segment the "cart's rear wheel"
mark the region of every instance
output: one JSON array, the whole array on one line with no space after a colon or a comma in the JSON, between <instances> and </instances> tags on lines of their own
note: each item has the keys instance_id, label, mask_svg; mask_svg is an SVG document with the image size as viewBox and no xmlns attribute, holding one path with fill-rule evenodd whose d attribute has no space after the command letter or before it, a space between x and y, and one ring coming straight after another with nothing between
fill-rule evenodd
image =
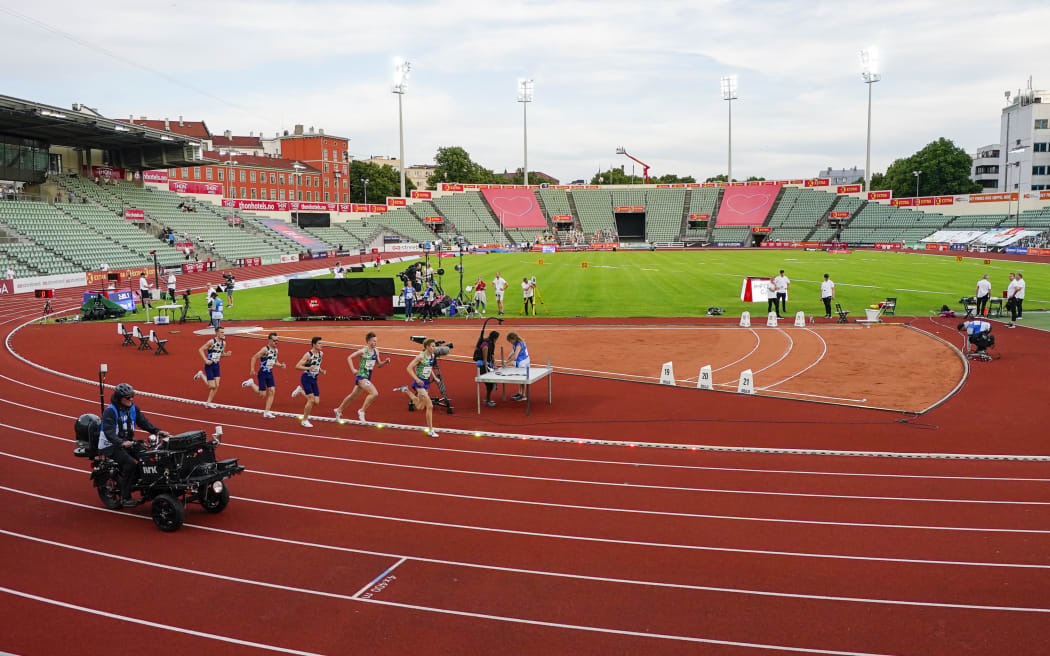
<instances>
[{"instance_id":1,"label":"cart's rear wheel","mask_svg":"<svg viewBox=\"0 0 1050 656\"><path fill-rule=\"evenodd\" d=\"M221 492L215 492L214 487L214 483L206 487L200 494L200 505L209 513L216 514L222 512L228 504L230 496L227 484L219 480L218 484L221 485Z\"/></svg>"},{"instance_id":2,"label":"cart's rear wheel","mask_svg":"<svg viewBox=\"0 0 1050 656\"><path fill-rule=\"evenodd\" d=\"M173 496L167 494L163 494L154 498L152 504L152 518L159 530L166 532L173 532L178 530L183 523L184 515L184 511L182 503Z\"/></svg>"},{"instance_id":3,"label":"cart's rear wheel","mask_svg":"<svg viewBox=\"0 0 1050 656\"><path fill-rule=\"evenodd\" d=\"M111 476L107 476L105 480L96 488L100 500L104 506L109 509L117 509L122 507L120 488L119 483L115 477Z\"/></svg>"}]
</instances>

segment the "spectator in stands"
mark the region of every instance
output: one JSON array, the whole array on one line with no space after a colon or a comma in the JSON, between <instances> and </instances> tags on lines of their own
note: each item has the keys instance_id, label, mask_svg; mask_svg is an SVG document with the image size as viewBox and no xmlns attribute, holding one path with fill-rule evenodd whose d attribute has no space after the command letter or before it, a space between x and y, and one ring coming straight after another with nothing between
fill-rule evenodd
<instances>
[{"instance_id":1,"label":"spectator in stands","mask_svg":"<svg viewBox=\"0 0 1050 656\"><path fill-rule=\"evenodd\" d=\"M786 303L790 281L786 275L784 270L780 270L778 275L773 281L775 285L777 298L779 305L779 313L787 314Z\"/></svg>"},{"instance_id":2,"label":"spectator in stands","mask_svg":"<svg viewBox=\"0 0 1050 656\"><path fill-rule=\"evenodd\" d=\"M833 281L831 281L829 274L825 273L823 282L821 284L821 299L823 303L825 311L825 318L829 319L832 318L831 301L835 298L834 285Z\"/></svg>"},{"instance_id":3,"label":"spectator in stands","mask_svg":"<svg viewBox=\"0 0 1050 656\"><path fill-rule=\"evenodd\" d=\"M151 303L150 284L148 278L145 273L140 273L139 282L140 295L143 306L151 309Z\"/></svg>"},{"instance_id":4,"label":"spectator in stands","mask_svg":"<svg viewBox=\"0 0 1050 656\"><path fill-rule=\"evenodd\" d=\"M14 280L15 276L15 272L13 268L10 266L8 266L6 272L6 279L9 280Z\"/></svg>"},{"instance_id":5,"label":"spectator in stands","mask_svg":"<svg viewBox=\"0 0 1050 656\"><path fill-rule=\"evenodd\" d=\"M978 316L982 316L986 315L988 301L990 297L990 293L992 286L987 273L977 282L976 290L977 312Z\"/></svg>"},{"instance_id":6,"label":"spectator in stands","mask_svg":"<svg viewBox=\"0 0 1050 656\"><path fill-rule=\"evenodd\" d=\"M98 176L94 176L93 180L94 182L94 184L98 185L100 184L100 180Z\"/></svg>"}]
</instances>

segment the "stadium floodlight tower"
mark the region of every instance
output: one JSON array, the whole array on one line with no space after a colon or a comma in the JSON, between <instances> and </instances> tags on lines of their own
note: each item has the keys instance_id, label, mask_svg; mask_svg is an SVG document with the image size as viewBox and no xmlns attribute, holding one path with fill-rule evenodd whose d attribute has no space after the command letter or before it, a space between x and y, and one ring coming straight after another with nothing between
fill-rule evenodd
<instances>
[{"instance_id":1,"label":"stadium floodlight tower","mask_svg":"<svg viewBox=\"0 0 1050 656\"><path fill-rule=\"evenodd\" d=\"M924 172L920 170L916 170L912 172L915 177L916 183L916 188L915 197L918 198L919 196L919 181L921 174Z\"/></svg>"},{"instance_id":2,"label":"stadium floodlight tower","mask_svg":"<svg viewBox=\"0 0 1050 656\"><path fill-rule=\"evenodd\" d=\"M523 111L523 126L524 152L523 183L528 186L528 159L527 155L528 151L527 134L527 105L533 101L534 80L530 79L523 79L519 78L517 82L518 94L518 102L522 103Z\"/></svg>"},{"instance_id":3,"label":"stadium floodlight tower","mask_svg":"<svg viewBox=\"0 0 1050 656\"><path fill-rule=\"evenodd\" d=\"M367 186L369 182L369 178L363 178L362 181L363 186L364 202L367 206Z\"/></svg>"},{"instance_id":4,"label":"stadium floodlight tower","mask_svg":"<svg viewBox=\"0 0 1050 656\"><path fill-rule=\"evenodd\" d=\"M881 80L881 74L878 69L878 52L874 47L859 51L862 68L862 78L868 87L867 132L865 173L865 192L870 191L871 168L870 160L871 144L871 118L872 96L872 85Z\"/></svg>"},{"instance_id":5,"label":"stadium floodlight tower","mask_svg":"<svg viewBox=\"0 0 1050 656\"><path fill-rule=\"evenodd\" d=\"M306 169L306 166L297 161L292 164L294 172L295 184L295 189L296 211L294 224L299 228L299 204L301 201L299 189L299 184L301 175L301 171Z\"/></svg>"},{"instance_id":6,"label":"stadium floodlight tower","mask_svg":"<svg viewBox=\"0 0 1050 656\"><path fill-rule=\"evenodd\" d=\"M728 161L727 182L732 182L732 101L738 98L738 76L735 74L721 77L721 90L723 99L729 102L728 125Z\"/></svg>"},{"instance_id":7,"label":"stadium floodlight tower","mask_svg":"<svg viewBox=\"0 0 1050 656\"><path fill-rule=\"evenodd\" d=\"M406 197L405 165L402 101L407 88L407 82L411 68L411 63L399 57L394 60L395 68L392 92L398 96L399 134L399 140L400 148L399 152L400 186L400 197Z\"/></svg>"}]
</instances>

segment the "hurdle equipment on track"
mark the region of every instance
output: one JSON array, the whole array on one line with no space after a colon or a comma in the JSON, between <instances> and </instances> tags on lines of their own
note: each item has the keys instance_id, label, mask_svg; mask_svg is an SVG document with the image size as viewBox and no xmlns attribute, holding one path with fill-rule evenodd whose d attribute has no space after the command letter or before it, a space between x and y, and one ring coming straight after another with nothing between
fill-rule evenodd
<instances>
[{"instance_id":1,"label":"hurdle equipment on track","mask_svg":"<svg viewBox=\"0 0 1050 656\"><path fill-rule=\"evenodd\" d=\"M748 311L744 311L741 315L740 322L740 327L751 327L751 322L750 314Z\"/></svg>"},{"instance_id":2,"label":"hurdle equipment on track","mask_svg":"<svg viewBox=\"0 0 1050 656\"><path fill-rule=\"evenodd\" d=\"M770 312L767 317L767 327L777 327L778 324L777 321L778 318L775 312Z\"/></svg>"},{"instance_id":3,"label":"hurdle equipment on track","mask_svg":"<svg viewBox=\"0 0 1050 656\"><path fill-rule=\"evenodd\" d=\"M673 362L668 362L663 364L661 369L660 384L673 386L676 385L673 370Z\"/></svg>"},{"instance_id":4,"label":"hurdle equipment on track","mask_svg":"<svg viewBox=\"0 0 1050 656\"><path fill-rule=\"evenodd\" d=\"M712 390L713 388L713 383L712 368L710 365L706 365L701 368L697 381L697 389Z\"/></svg>"},{"instance_id":5,"label":"hurdle equipment on track","mask_svg":"<svg viewBox=\"0 0 1050 656\"><path fill-rule=\"evenodd\" d=\"M804 311L800 311L796 313L794 324L795 327L805 327L806 323L806 317Z\"/></svg>"},{"instance_id":6,"label":"hurdle equipment on track","mask_svg":"<svg viewBox=\"0 0 1050 656\"><path fill-rule=\"evenodd\" d=\"M753 375L752 369L748 369L741 372L740 379L739 379L737 392L747 394L755 394Z\"/></svg>"}]
</instances>

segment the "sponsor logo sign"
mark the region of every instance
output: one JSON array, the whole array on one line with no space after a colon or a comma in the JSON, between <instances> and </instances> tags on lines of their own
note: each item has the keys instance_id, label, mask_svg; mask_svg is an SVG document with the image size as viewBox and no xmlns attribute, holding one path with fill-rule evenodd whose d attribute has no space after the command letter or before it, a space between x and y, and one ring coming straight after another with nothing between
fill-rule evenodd
<instances>
[{"instance_id":1,"label":"sponsor logo sign","mask_svg":"<svg viewBox=\"0 0 1050 656\"><path fill-rule=\"evenodd\" d=\"M1027 250L1027 254L1045 256L1050 255L1050 249L1046 248L1029 248L1025 250Z\"/></svg>"},{"instance_id":2,"label":"sponsor logo sign","mask_svg":"<svg viewBox=\"0 0 1050 656\"><path fill-rule=\"evenodd\" d=\"M168 174L167 170L149 170L142 172L142 179L144 182L165 183L168 181Z\"/></svg>"},{"instance_id":3,"label":"sponsor logo sign","mask_svg":"<svg viewBox=\"0 0 1050 656\"><path fill-rule=\"evenodd\" d=\"M121 168L116 168L101 166L92 166L90 169L90 173L91 177L97 177L103 179L108 179L121 180L125 179L125 169Z\"/></svg>"},{"instance_id":4,"label":"sponsor logo sign","mask_svg":"<svg viewBox=\"0 0 1050 656\"><path fill-rule=\"evenodd\" d=\"M689 220L706 220L710 219L710 214L691 214L688 216Z\"/></svg>"},{"instance_id":5,"label":"sponsor logo sign","mask_svg":"<svg viewBox=\"0 0 1050 656\"><path fill-rule=\"evenodd\" d=\"M756 226L752 228L752 233L759 234L767 234L772 232L772 227L766 226Z\"/></svg>"},{"instance_id":6,"label":"sponsor logo sign","mask_svg":"<svg viewBox=\"0 0 1050 656\"><path fill-rule=\"evenodd\" d=\"M443 217L439 216L428 216L423 220L427 223L443 223Z\"/></svg>"},{"instance_id":7,"label":"sponsor logo sign","mask_svg":"<svg viewBox=\"0 0 1050 656\"><path fill-rule=\"evenodd\" d=\"M138 209L124 209L124 219L132 221L144 221L145 219L144 210Z\"/></svg>"},{"instance_id":8,"label":"sponsor logo sign","mask_svg":"<svg viewBox=\"0 0 1050 656\"><path fill-rule=\"evenodd\" d=\"M441 183L441 191L464 191L464 185L455 183Z\"/></svg>"},{"instance_id":9,"label":"sponsor logo sign","mask_svg":"<svg viewBox=\"0 0 1050 656\"><path fill-rule=\"evenodd\" d=\"M862 186L859 184L854 184L852 185L841 185L837 187L837 193L840 194L858 193L862 191Z\"/></svg>"},{"instance_id":10,"label":"sponsor logo sign","mask_svg":"<svg viewBox=\"0 0 1050 656\"><path fill-rule=\"evenodd\" d=\"M618 206L614 209L616 213L641 213L645 211L645 208L641 206Z\"/></svg>"},{"instance_id":11,"label":"sponsor logo sign","mask_svg":"<svg viewBox=\"0 0 1050 656\"><path fill-rule=\"evenodd\" d=\"M213 182L205 182L174 180L168 180L168 190L177 193L207 194L210 195L223 195L223 183Z\"/></svg>"},{"instance_id":12,"label":"sponsor logo sign","mask_svg":"<svg viewBox=\"0 0 1050 656\"><path fill-rule=\"evenodd\" d=\"M411 197L415 199L432 199L432 191L411 190Z\"/></svg>"},{"instance_id":13,"label":"sponsor logo sign","mask_svg":"<svg viewBox=\"0 0 1050 656\"><path fill-rule=\"evenodd\" d=\"M14 292L14 281L12 280L2 279L4 280L0 280L0 295L13 294Z\"/></svg>"},{"instance_id":14,"label":"sponsor logo sign","mask_svg":"<svg viewBox=\"0 0 1050 656\"><path fill-rule=\"evenodd\" d=\"M300 260L298 254L282 254L280 258L280 263L287 263L296 262Z\"/></svg>"},{"instance_id":15,"label":"sponsor logo sign","mask_svg":"<svg viewBox=\"0 0 1050 656\"><path fill-rule=\"evenodd\" d=\"M570 215L558 215L552 217L552 221L556 223L571 223L574 221Z\"/></svg>"},{"instance_id":16,"label":"sponsor logo sign","mask_svg":"<svg viewBox=\"0 0 1050 656\"><path fill-rule=\"evenodd\" d=\"M892 190L882 190L878 191L872 191L868 192L867 197L868 200L887 200L892 198Z\"/></svg>"},{"instance_id":17,"label":"sponsor logo sign","mask_svg":"<svg viewBox=\"0 0 1050 656\"><path fill-rule=\"evenodd\" d=\"M850 254L853 252L849 249L836 248L826 250L830 254Z\"/></svg>"},{"instance_id":18,"label":"sponsor logo sign","mask_svg":"<svg viewBox=\"0 0 1050 656\"><path fill-rule=\"evenodd\" d=\"M1010 193L971 194L969 197L969 202L973 203L996 202L1006 202L1019 200L1017 192L1012 192Z\"/></svg>"},{"instance_id":19,"label":"sponsor logo sign","mask_svg":"<svg viewBox=\"0 0 1050 656\"><path fill-rule=\"evenodd\" d=\"M851 213L847 211L836 211L830 213L828 217L835 218L847 218Z\"/></svg>"},{"instance_id":20,"label":"sponsor logo sign","mask_svg":"<svg viewBox=\"0 0 1050 656\"><path fill-rule=\"evenodd\" d=\"M829 186L831 180L827 179L810 179L805 180L804 187L822 187Z\"/></svg>"},{"instance_id":21,"label":"sponsor logo sign","mask_svg":"<svg viewBox=\"0 0 1050 656\"><path fill-rule=\"evenodd\" d=\"M376 204L374 205L369 205L369 211L373 213L384 213L388 211L388 205L380 205Z\"/></svg>"},{"instance_id":22,"label":"sponsor logo sign","mask_svg":"<svg viewBox=\"0 0 1050 656\"><path fill-rule=\"evenodd\" d=\"M953 205L955 200L954 196L938 196L935 200L935 205Z\"/></svg>"},{"instance_id":23,"label":"sponsor logo sign","mask_svg":"<svg viewBox=\"0 0 1050 656\"><path fill-rule=\"evenodd\" d=\"M894 199L890 201L891 206L900 207L915 206L918 199L914 198L901 198L897 199Z\"/></svg>"},{"instance_id":24,"label":"sponsor logo sign","mask_svg":"<svg viewBox=\"0 0 1050 656\"><path fill-rule=\"evenodd\" d=\"M407 199L399 197L387 197L386 202L387 206L394 207L402 207L407 206Z\"/></svg>"},{"instance_id":25,"label":"sponsor logo sign","mask_svg":"<svg viewBox=\"0 0 1050 656\"><path fill-rule=\"evenodd\" d=\"M939 244L927 243L925 245L925 249L928 250L945 251L949 249L949 244Z\"/></svg>"},{"instance_id":26,"label":"sponsor logo sign","mask_svg":"<svg viewBox=\"0 0 1050 656\"><path fill-rule=\"evenodd\" d=\"M875 243L874 246L875 248L883 250L900 250L902 247L901 243Z\"/></svg>"}]
</instances>

